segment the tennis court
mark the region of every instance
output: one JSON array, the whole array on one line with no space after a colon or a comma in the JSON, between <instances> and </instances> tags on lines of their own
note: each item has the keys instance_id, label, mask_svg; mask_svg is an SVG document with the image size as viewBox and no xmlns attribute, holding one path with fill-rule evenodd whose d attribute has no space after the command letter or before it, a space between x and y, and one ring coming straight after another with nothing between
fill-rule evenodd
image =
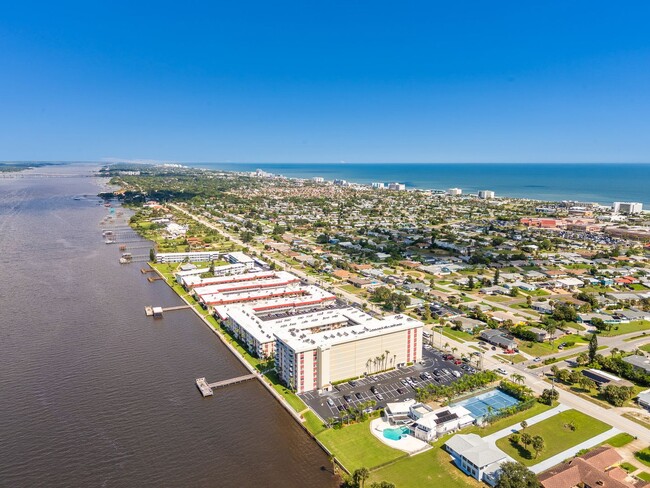
<instances>
[{"instance_id":1,"label":"tennis court","mask_svg":"<svg viewBox=\"0 0 650 488\"><path fill-rule=\"evenodd\" d=\"M495 389L467 399L454 403L453 406L459 405L464 407L470 412L471 416L477 419L484 417L488 412L489 407L491 407L491 413L494 414L498 413L501 409L515 405L520 402L517 399L497 389Z\"/></svg>"}]
</instances>

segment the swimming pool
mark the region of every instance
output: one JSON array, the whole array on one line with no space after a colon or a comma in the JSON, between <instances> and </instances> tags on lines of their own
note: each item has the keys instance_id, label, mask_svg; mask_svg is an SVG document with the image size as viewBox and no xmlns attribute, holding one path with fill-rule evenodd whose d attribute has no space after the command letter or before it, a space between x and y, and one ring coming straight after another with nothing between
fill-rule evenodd
<instances>
[{"instance_id":1,"label":"swimming pool","mask_svg":"<svg viewBox=\"0 0 650 488\"><path fill-rule=\"evenodd\" d=\"M495 389L467 399L455 403L451 406L464 406L476 420L483 417L488 413L489 407L491 407L491 413L494 414L498 413L501 409L515 405L519 403L519 400L512 396L505 393L499 389Z\"/></svg>"},{"instance_id":2,"label":"swimming pool","mask_svg":"<svg viewBox=\"0 0 650 488\"><path fill-rule=\"evenodd\" d=\"M396 441L400 440L404 436L410 433L409 427L401 427L393 428L388 428L383 430L383 436L388 439Z\"/></svg>"}]
</instances>

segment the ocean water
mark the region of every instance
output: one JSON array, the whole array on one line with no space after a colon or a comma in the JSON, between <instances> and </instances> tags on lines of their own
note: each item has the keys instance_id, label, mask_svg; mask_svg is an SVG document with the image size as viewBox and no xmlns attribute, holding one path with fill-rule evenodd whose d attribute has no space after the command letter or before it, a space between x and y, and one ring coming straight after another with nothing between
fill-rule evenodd
<instances>
[{"instance_id":1,"label":"ocean water","mask_svg":"<svg viewBox=\"0 0 650 488\"><path fill-rule=\"evenodd\" d=\"M321 164L238 163L188 163L188 166L233 171L253 171L259 168L270 173L293 177L310 178L319 176L328 180L343 179L356 183L389 182L406 183L407 188L434 189L462 188L464 193L475 193L480 190L494 190L498 196L505 196L553 201L572 200L610 205L615 201L627 201L642 202L645 208L650 207L650 164L558 164L495 164L489 163L375 164L341 163Z\"/></svg>"}]
</instances>

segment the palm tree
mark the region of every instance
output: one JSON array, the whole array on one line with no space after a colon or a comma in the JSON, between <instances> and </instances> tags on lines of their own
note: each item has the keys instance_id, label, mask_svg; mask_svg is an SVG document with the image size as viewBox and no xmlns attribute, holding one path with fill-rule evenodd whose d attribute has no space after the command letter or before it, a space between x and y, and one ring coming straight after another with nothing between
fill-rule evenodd
<instances>
[{"instance_id":1,"label":"palm tree","mask_svg":"<svg viewBox=\"0 0 650 488\"><path fill-rule=\"evenodd\" d=\"M353 474L353 479L357 486L363 488L366 480L368 479L370 474L368 469L364 467L357 469Z\"/></svg>"},{"instance_id":2,"label":"palm tree","mask_svg":"<svg viewBox=\"0 0 650 488\"><path fill-rule=\"evenodd\" d=\"M452 354L455 354L457 351L458 350L457 347L453 347L451 348Z\"/></svg>"},{"instance_id":3,"label":"palm tree","mask_svg":"<svg viewBox=\"0 0 650 488\"><path fill-rule=\"evenodd\" d=\"M446 342L443 347L446 351L450 346L448 342Z\"/></svg>"},{"instance_id":4,"label":"palm tree","mask_svg":"<svg viewBox=\"0 0 650 488\"><path fill-rule=\"evenodd\" d=\"M373 359L369 358L366 363L367 372L370 372L370 365L372 364L372 360Z\"/></svg>"},{"instance_id":5,"label":"palm tree","mask_svg":"<svg viewBox=\"0 0 650 488\"><path fill-rule=\"evenodd\" d=\"M515 383L523 385L525 380L525 378L523 375L516 373L511 374L511 376L512 379Z\"/></svg>"},{"instance_id":6,"label":"palm tree","mask_svg":"<svg viewBox=\"0 0 650 488\"><path fill-rule=\"evenodd\" d=\"M390 352L389 350L385 350L385 356L386 360L385 361L387 362L389 358L389 354ZM384 369L387 369L387 365L385 362Z\"/></svg>"}]
</instances>

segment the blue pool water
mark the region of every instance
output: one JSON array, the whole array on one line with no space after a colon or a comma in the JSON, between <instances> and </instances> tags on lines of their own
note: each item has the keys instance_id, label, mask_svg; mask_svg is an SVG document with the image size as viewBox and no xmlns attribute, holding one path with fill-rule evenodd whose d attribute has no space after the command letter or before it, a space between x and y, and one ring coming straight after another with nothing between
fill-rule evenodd
<instances>
[{"instance_id":1,"label":"blue pool water","mask_svg":"<svg viewBox=\"0 0 650 488\"><path fill-rule=\"evenodd\" d=\"M406 427L398 427L396 428L388 428L383 431L383 434L385 438L396 441L400 440L403 436L409 434L410 430Z\"/></svg>"},{"instance_id":2,"label":"blue pool water","mask_svg":"<svg viewBox=\"0 0 650 488\"><path fill-rule=\"evenodd\" d=\"M459 405L465 407L475 419L482 418L487 414L489 405L491 406L493 415L501 409L515 405L520 402L517 399L497 389L495 389L453 404L453 406Z\"/></svg>"}]
</instances>

